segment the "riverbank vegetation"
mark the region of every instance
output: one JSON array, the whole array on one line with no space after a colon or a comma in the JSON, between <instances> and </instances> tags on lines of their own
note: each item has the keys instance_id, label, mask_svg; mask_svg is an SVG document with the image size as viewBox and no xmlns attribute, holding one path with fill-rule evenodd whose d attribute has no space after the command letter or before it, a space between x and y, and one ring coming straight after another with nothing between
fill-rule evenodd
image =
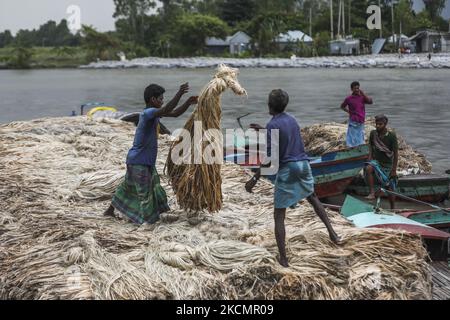
<instances>
[{"instance_id":1,"label":"riverbank vegetation","mask_svg":"<svg viewBox=\"0 0 450 320\"><path fill-rule=\"evenodd\" d=\"M22 69L33 68L74 68L88 62L86 50L80 47L31 47L33 48L25 47L9 47L7 48L0 48L0 68L18 68Z\"/></svg>"}]
</instances>

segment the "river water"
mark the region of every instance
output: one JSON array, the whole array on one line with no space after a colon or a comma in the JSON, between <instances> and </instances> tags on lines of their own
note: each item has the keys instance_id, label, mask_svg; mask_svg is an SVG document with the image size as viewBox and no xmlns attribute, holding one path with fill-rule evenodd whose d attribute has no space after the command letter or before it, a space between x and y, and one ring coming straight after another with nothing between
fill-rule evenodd
<instances>
[{"instance_id":1,"label":"river water","mask_svg":"<svg viewBox=\"0 0 450 320\"><path fill-rule=\"evenodd\" d=\"M223 105L223 128L234 128L238 126L236 118L249 112L254 113L243 120L244 125L254 122L264 124L269 120L266 100L270 89L281 88L290 93L291 101L287 111L296 116L302 126L321 122L346 121L346 114L338 107L350 90L349 86L352 81L357 80L361 82L361 88L374 99L374 105L367 107L368 116L384 113L389 116L391 125L415 148L426 155L433 165L434 173L442 173L450 168L450 70L400 69L241 69L240 82L249 92L248 98L235 97L230 93L224 94ZM214 71L210 69L131 69L109 70L30 70L22 71L0 70L0 123L52 116L67 116L75 109L79 114L80 104L88 102L103 102L117 106L122 111L137 111L143 108L143 93L145 86L151 83L157 83L167 88L166 101L170 99L182 82L189 81L193 95L197 95L201 89L209 80ZM177 119L167 119L162 122L172 130L183 126L187 118L187 114Z\"/></svg>"}]
</instances>

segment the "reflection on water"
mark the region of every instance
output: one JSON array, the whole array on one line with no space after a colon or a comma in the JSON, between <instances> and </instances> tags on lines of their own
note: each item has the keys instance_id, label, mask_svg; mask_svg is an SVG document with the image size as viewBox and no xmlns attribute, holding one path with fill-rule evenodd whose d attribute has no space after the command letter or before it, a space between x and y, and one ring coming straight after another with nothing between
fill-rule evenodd
<instances>
[{"instance_id":1,"label":"reflection on water","mask_svg":"<svg viewBox=\"0 0 450 320\"><path fill-rule=\"evenodd\" d=\"M241 69L240 83L248 90L248 98L235 97L230 93L225 94L223 101L223 127L228 128L238 127L236 118L250 111L254 114L242 120L244 125L254 122L264 124L269 120L266 101L268 92L275 88L282 88L290 94L291 100L288 111L295 115L302 126L319 122L336 121L340 122L346 120L346 114L341 111L339 107L344 98L349 92L349 84L355 80L361 81L361 88L374 99L375 105L367 107L368 117L382 112L390 117L391 125L416 148L425 154L433 163L435 172L440 173L450 168L450 70L380 69ZM82 103L94 101L117 105L120 110L136 111L143 108L143 90L146 85L155 82L167 87L166 102L174 94L181 83L189 80L193 95L197 95L213 74L211 69L190 70L186 69L129 69L127 70L54 70L0 71L0 123L18 120L27 120L40 117L70 115L72 110L79 112L79 107ZM171 129L182 127L187 119L187 114L178 119L162 120Z\"/></svg>"}]
</instances>

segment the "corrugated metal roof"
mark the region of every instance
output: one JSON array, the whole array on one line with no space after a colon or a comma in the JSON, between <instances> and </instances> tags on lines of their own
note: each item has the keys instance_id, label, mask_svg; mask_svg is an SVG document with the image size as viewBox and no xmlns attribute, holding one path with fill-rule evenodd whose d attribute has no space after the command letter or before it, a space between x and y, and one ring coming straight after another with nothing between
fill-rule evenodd
<instances>
[{"instance_id":1,"label":"corrugated metal roof","mask_svg":"<svg viewBox=\"0 0 450 320\"><path fill-rule=\"evenodd\" d=\"M415 35L409 38L409 41L415 40L424 36L446 36L450 35L450 32L441 32L434 30L427 29L427 30L418 31Z\"/></svg>"},{"instance_id":2,"label":"corrugated metal roof","mask_svg":"<svg viewBox=\"0 0 450 320\"><path fill-rule=\"evenodd\" d=\"M206 38L206 40L205 41L207 46L229 46L233 39L239 36L242 36L249 39L248 40L252 39L244 32L240 31L239 31L234 34L234 35L226 37L225 41L224 39L223 39L212 37Z\"/></svg>"},{"instance_id":3,"label":"corrugated metal roof","mask_svg":"<svg viewBox=\"0 0 450 320\"><path fill-rule=\"evenodd\" d=\"M251 37L244 32L240 31L238 31L231 37L230 42L230 43L238 41L239 42L249 43L251 39Z\"/></svg>"},{"instance_id":4,"label":"corrugated metal roof","mask_svg":"<svg viewBox=\"0 0 450 320\"><path fill-rule=\"evenodd\" d=\"M206 38L206 45L209 46L229 46L231 38L233 37L229 36L224 40L219 38L212 37L208 38Z\"/></svg>"},{"instance_id":5,"label":"corrugated metal roof","mask_svg":"<svg viewBox=\"0 0 450 320\"><path fill-rule=\"evenodd\" d=\"M400 37L401 40L408 40L409 38L409 37L403 34L401 34ZM395 42L397 42L399 38L399 35L397 34L395 34L394 39ZM392 40L393 36L391 36L388 38L388 42L391 43L392 43Z\"/></svg>"},{"instance_id":6,"label":"corrugated metal roof","mask_svg":"<svg viewBox=\"0 0 450 320\"><path fill-rule=\"evenodd\" d=\"M410 41L412 41L418 38L420 38L425 35L426 35L426 31L421 31L423 32L418 32L417 34L413 36L408 39Z\"/></svg>"},{"instance_id":7,"label":"corrugated metal roof","mask_svg":"<svg viewBox=\"0 0 450 320\"><path fill-rule=\"evenodd\" d=\"M284 43L301 41L306 42L312 42L313 40L310 36L299 30L290 31L286 32L288 33L280 34L276 39L276 41L280 43Z\"/></svg>"}]
</instances>

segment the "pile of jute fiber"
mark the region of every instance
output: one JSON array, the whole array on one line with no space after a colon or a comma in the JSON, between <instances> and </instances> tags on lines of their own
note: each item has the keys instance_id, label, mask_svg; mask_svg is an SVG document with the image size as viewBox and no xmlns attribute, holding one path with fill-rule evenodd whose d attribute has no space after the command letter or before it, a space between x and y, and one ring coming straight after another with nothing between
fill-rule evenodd
<instances>
[{"instance_id":1,"label":"pile of jute fiber","mask_svg":"<svg viewBox=\"0 0 450 320\"><path fill-rule=\"evenodd\" d=\"M312 125L302 128L302 136L304 140L306 150L313 156L319 156L327 152L346 148L346 136L348 125L346 124L331 122ZM397 133L399 145L399 159L398 170L410 173L431 173L432 167L431 163L428 161L424 155L414 149L406 143L406 140ZM370 132L375 129L375 123L374 118L371 118L366 121L365 132L366 142L368 143ZM391 128L389 130L395 130Z\"/></svg>"},{"instance_id":2,"label":"pile of jute fiber","mask_svg":"<svg viewBox=\"0 0 450 320\"><path fill-rule=\"evenodd\" d=\"M90 120L85 117L71 117L18 122L0 126L0 224L0 299L428 299L432 297L432 284L426 253L418 237L397 231L356 228L337 213L329 212L334 228L344 241L340 247L329 241L326 229L307 203L287 211L287 249L291 268L282 268L276 261L278 251L273 233L273 186L262 181L255 189L255 194L246 193L243 186L250 174L232 163L221 166L223 206L216 214L205 213L200 223L194 226L189 223L188 212L180 207L165 175L161 175L161 182L167 193L172 210L153 225L136 225L127 221L102 216L109 204L113 191L125 176L125 156L132 143L135 129L134 125L114 120ZM157 171L162 173L173 138L161 135Z\"/></svg>"}]
</instances>

